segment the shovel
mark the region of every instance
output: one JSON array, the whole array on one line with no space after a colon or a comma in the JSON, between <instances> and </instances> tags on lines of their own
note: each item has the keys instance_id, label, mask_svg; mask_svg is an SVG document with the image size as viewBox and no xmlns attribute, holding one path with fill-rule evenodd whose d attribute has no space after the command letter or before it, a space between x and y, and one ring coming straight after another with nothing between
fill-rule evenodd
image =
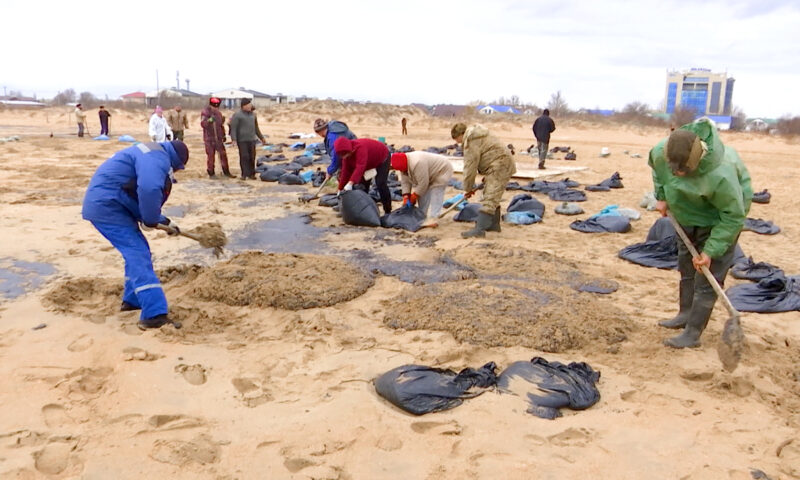
<instances>
[{"instance_id":1,"label":"shovel","mask_svg":"<svg viewBox=\"0 0 800 480\"><path fill-rule=\"evenodd\" d=\"M204 244L205 240L198 235L187 232L180 230L179 235L189 238L198 242L202 245ZM222 246L216 245L208 248L213 248L213 253L218 259L224 252ZM162 224L158 224L155 228L167 232L171 230Z\"/></svg>"},{"instance_id":2,"label":"shovel","mask_svg":"<svg viewBox=\"0 0 800 480\"><path fill-rule=\"evenodd\" d=\"M327 183L328 182L323 182L323 183L316 192L312 196L308 196L308 194L303 194L298 200L303 203L307 203L318 198L320 194L325 187Z\"/></svg>"},{"instance_id":3,"label":"shovel","mask_svg":"<svg viewBox=\"0 0 800 480\"><path fill-rule=\"evenodd\" d=\"M720 341L717 346L718 357L722 363L725 370L732 373L737 367L740 359L744 343L744 337L740 323L740 312L734 307L725 293L717 281L706 266L701 267L702 272L717 294L722 299L724 304L730 315L724 325ZM693 257L698 258L699 254L694 246L682 228L675 219L671 212L667 212L667 215L674 228Z\"/></svg>"},{"instance_id":4,"label":"shovel","mask_svg":"<svg viewBox=\"0 0 800 480\"><path fill-rule=\"evenodd\" d=\"M447 215L448 213L454 209L459 205L467 201L468 200L466 196L466 195L463 197L458 201L454 203L450 206L448 207L437 216L437 219L440 219ZM477 190L478 189L474 189L468 193L473 194L477 191Z\"/></svg>"}]
</instances>

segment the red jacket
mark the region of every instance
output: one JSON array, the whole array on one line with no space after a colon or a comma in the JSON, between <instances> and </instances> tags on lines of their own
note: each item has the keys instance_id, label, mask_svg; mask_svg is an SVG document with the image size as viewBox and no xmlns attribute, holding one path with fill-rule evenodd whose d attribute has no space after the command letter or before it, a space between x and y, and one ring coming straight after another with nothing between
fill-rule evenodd
<instances>
[{"instance_id":1,"label":"red jacket","mask_svg":"<svg viewBox=\"0 0 800 480\"><path fill-rule=\"evenodd\" d=\"M371 169L376 168L386 161L389 156L389 150L384 144L376 140L370 139L361 139L351 140L344 137L339 137L334 144L334 148L341 161L341 169L338 187L341 191L348 182L357 183L361 182L365 171Z\"/></svg>"},{"instance_id":2,"label":"red jacket","mask_svg":"<svg viewBox=\"0 0 800 480\"><path fill-rule=\"evenodd\" d=\"M225 134L223 123L224 121L224 117L220 111L209 106L206 106L201 113L201 125L203 132L203 138L204 142L208 142L215 144L224 142ZM214 118L213 122L209 123L208 118Z\"/></svg>"}]
</instances>

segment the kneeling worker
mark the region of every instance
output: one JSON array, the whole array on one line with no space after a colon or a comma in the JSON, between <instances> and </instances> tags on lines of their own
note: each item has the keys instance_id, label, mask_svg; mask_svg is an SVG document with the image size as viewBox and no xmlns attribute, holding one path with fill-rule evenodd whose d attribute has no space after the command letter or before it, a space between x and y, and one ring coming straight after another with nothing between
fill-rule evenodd
<instances>
[{"instance_id":1,"label":"kneeling worker","mask_svg":"<svg viewBox=\"0 0 800 480\"><path fill-rule=\"evenodd\" d=\"M451 137L458 143L463 145L464 164L463 171L463 187L466 192L465 197L469 198L474 194L475 179L478 172L485 177L485 184L478 219L474 228L461 234L463 238L478 237L484 237L486 231L501 231L500 223L501 215L499 204L508 181L516 171L515 163L507 148L482 125L475 125L468 127L463 123L456 123L451 130Z\"/></svg>"},{"instance_id":2,"label":"kneeling worker","mask_svg":"<svg viewBox=\"0 0 800 480\"><path fill-rule=\"evenodd\" d=\"M437 218L443 204L445 189L453 173L453 166L445 156L423 151L415 151L406 153L394 153L391 157L391 167L400 173L400 181L404 200L404 204L416 204L419 200L419 207L426 215L426 219L421 225L425 227L438 227Z\"/></svg>"},{"instance_id":3,"label":"kneeling worker","mask_svg":"<svg viewBox=\"0 0 800 480\"><path fill-rule=\"evenodd\" d=\"M648 163L652 170L657 203L655 208L663 215L669 210L700 253L699 257L693 258L683 242L678 238L679 300L680 311L675 318L659 323L665 328L684 329L680 335L665 340L665 345L676 348L699 347L699 339L707 324L717 298L715 291L701 272L701 266L706 266L721 286L733 262L734 250L752 200L752 191L749 174L735 149L722 144L716 127L707 119L700 119L674 131L651 150Z\"/></svg>"},{"instance_id":4,"label":"kneeling worker","mask_svg":"<svg viewBox=\"0 0 800 480\"><path fill-rule=\"evenodd\" d=\"M119 151L99 166L91 180L83 202L82 214L123 256L125 263L125 279L121 311L141 309L139 324L140 329L158 328L169 322L167 301L161 284L154 271L148 242L139 227L139 223L164 230L170 235L180 234L179 228L161 213L161 208L169 196L174 179L173 172L185 168L189 155L186 145L180 141L138 144Z\"/></svg>"}]
</instances>

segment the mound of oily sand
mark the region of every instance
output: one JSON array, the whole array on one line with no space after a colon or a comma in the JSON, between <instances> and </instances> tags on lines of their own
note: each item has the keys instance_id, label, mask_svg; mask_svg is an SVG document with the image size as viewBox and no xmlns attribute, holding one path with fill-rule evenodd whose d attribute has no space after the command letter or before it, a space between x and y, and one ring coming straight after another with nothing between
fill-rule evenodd
<instances>
[{"instance_id":1,"label":"mound of oily sand","mask_svg":"<svg viewBox=\"0 0 800 480\"><path fill-rule=\"evenodd\" d=\"M198 239L202 247L207 248L216 248L225 246L227 243L227 238L219 223L217 222L209 222L201 225L187 232Z\"/></svg>"},{"instance_id":2,"label":"mound of oily sand","mask_svg":"<svg viewBox=\"0 0 800 480\"><path fill-rule=\"evenodd\" d=\"M86 277L79 278L69 278L57 284L46 293L42 298L43 305L58 313L76 314L89 317L94 316L103 316L111 314L119 310L122 295L123 285L122 279L117 279Z\"/></svg>"},{"instance_id":3,"label":"mound of oily sand","mask_svg":"<svg viewBox=\"0 0 800 480\"><path fill-rule=\"evenodd\" d=\"M386 310L384 322L388 327L409 330L425 329L450 332L457 340L490 347L499 346L522 346L548 352L556 352L587 347L605 350L608 346L625 340L633 327L621 311L612 306L610 302L593 294L577 292L568 286L537 284L515 280L470 280L413 287L396 297L382 302Z\"/></svg>"},{"instance_id":4,"label":"mound of oily sand","mask_svg":"<svg viewBox=\"0 0 800 480\"><path fill-rule=\"evenodd\" d=\"M272 307L290 310L324 307L351 300L363 294L374 282L372 276L356 267L337 258L328 256L253 252L246 252L206 269L190 283L189 290L194 297L208 301L215 301L234 306L247 306Z\"/></svg>"}]
</instances>

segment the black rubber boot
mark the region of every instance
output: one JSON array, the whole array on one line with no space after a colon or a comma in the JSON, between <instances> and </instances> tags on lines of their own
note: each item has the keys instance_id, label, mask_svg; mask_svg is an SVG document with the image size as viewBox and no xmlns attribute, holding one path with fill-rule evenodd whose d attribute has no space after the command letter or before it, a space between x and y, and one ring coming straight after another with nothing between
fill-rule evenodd
<instances>
[{"instance_id":1,"label":"black rubber boot","mask_svg":"<svg viewBox=\"0 0 800 480\"><path fill-rule=\"evenodd\" d=\"M493 232L501 232L501 210L499 206L498 206L495 211L492 222L491 226L486 230Z\"/></svg>"},{"instance_id":2,"label":"black rubber boot","mask_svg":"<svg viewBox=\"0 0 800 480\"><path fill-rule=\"evenodd\" d=\"M225 177L232 178L236 178L236 176L232 174L231 173L229 170L223 170L223 174Z\"/></svg>"},{"instance_id":3,"label":"black rubber boot","mask_svg":"<svg viewBox=\"0 0 800 480\"><path fill-rule=\"evenodd\" d=\"M693 277L688 279L681 279L679 285L679 313L672 319L659 322L659 325L666 328L675 329L685 328L692 306L694 293L694 281Z\"/></svg>"},{"instance_id":4,"label":"black rubber boot","mask_svg":"<svg viewBox=\"0 0 800 480\"><path fill-rule=\"evenodd\" d=\"M166 314L164 314L148 319L141 319L138 323L139 330L143 330L159 328L168 323L172 323Z\"/></svg>"},{"instance_id":5,"label":"black rubber boot","mask_svg":"<svg viewBox=\"0 0 800 480\"><path fill-rule=\"evenodd\" d=\"M216 175L215 175L214 171L210 170L207 170L207 173L210 179L216 179Z\"/></svg>"},{"instance_id":6,"label":"black rubber boot","mask_svg":"<svg viewBox=\"0 0 800 480\"><path fill-rule=\"evenodd\" d=\"M538 164L538 169L543 170L545 169L545 162L541 161Z\"/></svg>"},{"instance_id":7,"label":"black rubber boot","mask_svg":"<svg viewBox=\"0 0 800 480\"><path fill-rule=\"evenodd\" d=\"M693 299L692 306L687 319L686 325L683 331L680 335L665 340L664 345L674 348L696 348L700 346L700 337L706 326L710 318L716 299L716 294L712 291L697 292Z\"/></svg>"},{"instance_id":8,"label":"black rubber boot","mask_svg":"<svg viewBox=\"0 0 800 480\"><path fill-rule=\"evenodd\" d=\"M485 237L485 233L492 225L494 220L494 216L486 213L482 211L478 211L478 218L475 227L472 229L461 233L462 238Z\"/></svg>"},{"instance_id":9,"label":"black rubber boot","mask_svg":"<svg viewBox=\"0 0 800 480\"><path fill-rule=\"evenodd\" d=\"M119 310L123 312L128 311L141 310L141 307L138 307L127 302L123 301Z\"/></svg>"}]
</instances>

